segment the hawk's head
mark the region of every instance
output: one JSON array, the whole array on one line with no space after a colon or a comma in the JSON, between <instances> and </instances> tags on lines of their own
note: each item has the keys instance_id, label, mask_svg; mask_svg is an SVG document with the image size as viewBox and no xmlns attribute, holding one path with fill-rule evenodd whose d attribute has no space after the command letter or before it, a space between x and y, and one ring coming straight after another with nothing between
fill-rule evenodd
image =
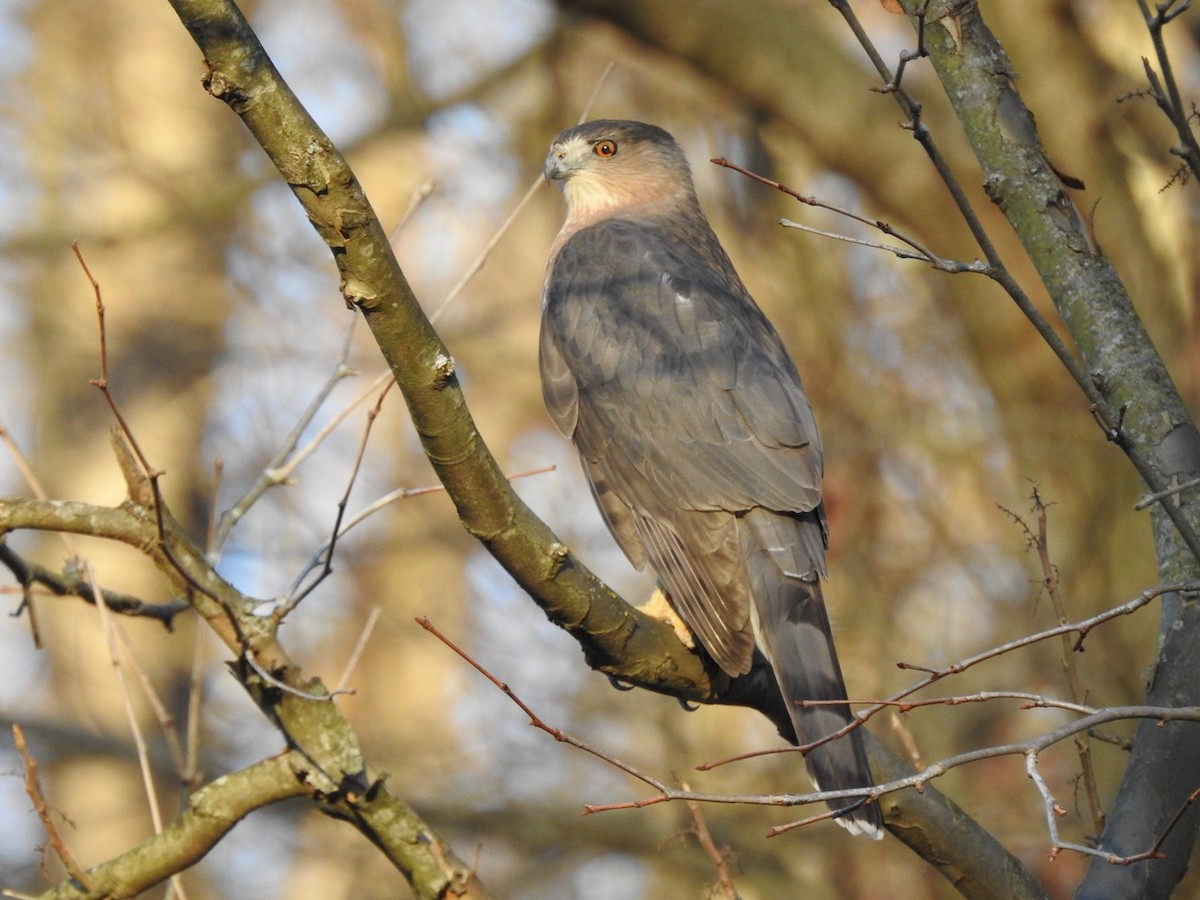
<instances>
[{"instance_id":1,"label":"hawk's head","mask_svg":"<svg viewBox=\"0 0 1200 900\"><path fill-rule=\"evenodd\" d=\"M553 140L544 165L545 178L559 183L568 206L568 218L575 220L596 220L624 213L650 214L663 213L696 203L689 166L681 149L669 133L655 126L634 121L612 120L594 120L566 129Z\"/></svg>"}]
</instances>

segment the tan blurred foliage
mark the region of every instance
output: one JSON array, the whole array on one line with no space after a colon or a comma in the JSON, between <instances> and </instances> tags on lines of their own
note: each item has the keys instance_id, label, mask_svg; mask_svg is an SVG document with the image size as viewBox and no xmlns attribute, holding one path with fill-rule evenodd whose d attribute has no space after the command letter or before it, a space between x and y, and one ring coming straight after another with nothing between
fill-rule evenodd
<instances>
[{"instance_id":1,"label":"tan blurred foliage","mask_svg":"<svg viewBox=\"0 0 1200 900\"><path fill-rule=\"evenodd\" d=\"M939 183L824 0L763 4L794 23L795 58L764 68L753 44L723 48L746 68L739 82L593 19L535 0L303 2L246 5L274 62L347 154L386 227L396 227L423 182L434 189L394 240L401 263L428 310L434 310L539 172L548 138L576 118L609 61L617 62L591 113L667 126L688 150L707 211L741 273L794 352L824 432L832 539L830 596L851 697L876 699L911 683L896 661L937 666L1052 623L1036 562L1004 507L1027 515L1032 482L1050 503L1051 550L1074 618L1113 606L1156 582L1152 546L1135 475L1090 419L1084 400L1031 329L994 285L776 226L779 216L858 236L870 235L707 164L719 155L914 234L943 256L976 255ZM93 297L68 245L76 239L104 290L114 393L153 464L166 470L165 495L195 537L251 483L334 367L349 323L326 253L232 115L200 89L200 56L165 3L39 1L10 14L3 28L27 45L25 65L5 68L4 369L0 413L52 497L116 504L124 492L107 443L111 417L89 380L99 373ZM306 668L335 683L373 608L382 613L340 703L390 784L434 822L500 897L703 897L714 869L687 838L682 806L579 817L581 805L640 797L644 788L528 728L517 709L412 622L426 614L555 723L648 771L721 792L805 790L799 761L780 756L700 775L695 764L779 742L763 718L724 707L686 714L664 697L613 691L459 527L452 506L436 492L394 504L341 544L333 575L292 617L283 637ZM1008 0L985 5L1057 166L1088 183L1079 199L1190 404L1197 394L1195 190L1172 187L1171 132L1149 101L1115 102L1144 84L1140 58L1151 51L1134 4L1120 0ZM625 566L595 514L567 445L550 431L537 384L538 287L561 207L544 187L440 322L483 437L510 473L555 463L557 471L521 480L517 490L618 589L638 603L650 586ZM96 610L76 601L38 600L44 649L35 653L22 619L0 624L0 719L23 724L80 864L93 865L151 833L147 805ZM299 805L254 814L183 880L188 897L380 898L404 895L402 881L358 834ZM763 833L795 812L718 806L704 811L717 842L734 850L734 878L743 897L951 897L952 889L895 841L870 846L826 825L766 840ZM361 409L238 526L220 570L248 594L278 596L328 535L365 419ZM199 722L201 764L208 779L279 749L278 737L226 676L216 645L185 614L172 634L144 620L122 622L140 665L185 728L194 652L206 691ZM1040 803L1017 759L955 770L942 786L1027 864L1053 895L1069 893L1083 865L1068 854L1048 863ZM1042 731L1061 717L999 704L917 710L902 719L924 761ZM1091 704L1136 703L1154 647L1155 612L1096 632L1078 661ZM395 391L373 433L351 512L393 488L434 482ZM1016 275L1050 313L1026 260L991 206L930 72L914 63L908 82ZM16 776L0 778L3 884L30 892L62 875L54 861L39 873L40 832ZM995 661L946 687L946 693L1009 689L1065 696L1056 642ZM152 569L131 552L81 541L103 584L152 600L165 600ZM1090 832L1073 754L1065 745L1046 760L1074 840ZM329 419L383 368L363 330L354 332L350 363L360 374L339 384L317 424ZM135 689L135 711L151 741L165 816L179 806L180 790L149 707ZM904 20L866 3L860 14L892 55L913 42ZM1169 32L1179 72L1197 72L1196 16ZM1103 799L1111 797L1124 763L1119 749L1096 746ZM13 545L52 568L65 556L54 540L16 535ZM0 493L27 493L7 458L0 460ZM0 775L20 769L0 739ZM901 747L884 717L872 729ZM9 612L20 597L0 575Z\"/></svg>"}]
</instances>

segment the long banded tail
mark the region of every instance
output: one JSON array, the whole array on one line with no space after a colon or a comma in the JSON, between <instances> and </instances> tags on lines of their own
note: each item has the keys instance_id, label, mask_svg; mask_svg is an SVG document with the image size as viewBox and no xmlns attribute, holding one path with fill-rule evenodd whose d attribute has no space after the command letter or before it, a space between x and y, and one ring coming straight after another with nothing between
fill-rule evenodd
<instances>
[{"instance_id":1,"label":"long banded tail","mask_svg":"<svg viewBox=\"0 0 1200 900\"><path fill-rule=\"evenodd\" d=\"M753 597L752 619L757 644L772 665L801 745L811 743L838 731L853 721L816 569L811 557L812 541L821 541L819 524L800 518L759 509L746 514L742 545ZM873 784L860 729L815 748L806 755L807 768L817 790L826 791L867 787ZM879 805L849 798L829 802L831 809L848 811L835 820L849 831L879 839L884 835ZM797 706L796 701L843 701L815 706Z\"/></svg>"}]
</instances>

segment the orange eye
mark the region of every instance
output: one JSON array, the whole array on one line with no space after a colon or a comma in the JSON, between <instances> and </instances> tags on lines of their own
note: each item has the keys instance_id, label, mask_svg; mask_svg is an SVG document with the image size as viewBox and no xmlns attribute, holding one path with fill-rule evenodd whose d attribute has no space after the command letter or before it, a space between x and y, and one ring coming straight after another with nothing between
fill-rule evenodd
<instances>
[{"instance_id":1,"label":"orange eye","mask_svg":"<svg viewBox=\"0 0 1200 900\"><path fill-rule=\"evenodd\" d=\"M612 158L617 152L617 145L613 140L605 139L596 143L593 148L593 153L602 158Z\"/></svg>"}]
</instances>

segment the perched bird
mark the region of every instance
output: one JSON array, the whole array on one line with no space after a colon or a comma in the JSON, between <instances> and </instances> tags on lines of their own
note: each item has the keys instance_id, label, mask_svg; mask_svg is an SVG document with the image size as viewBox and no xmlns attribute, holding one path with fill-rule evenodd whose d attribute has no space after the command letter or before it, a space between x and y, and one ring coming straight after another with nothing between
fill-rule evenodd
<instances>
[{"instance_id":1,"label":"perched bird","mask_svg":"<svg viewBox=\"0 0 1200 900\"><path fill-rule=\"evenodd\" d=\"M816 423L799 376L778 335L748 293L700 208L685 155L670 134L658 127L633 121L597 120L566 129L553 140L543 173L563 189L567 217L552 247L542 299L540 358L544 401L557 427L573 440L608 528L636 568L652 567L675 609L718 666L734 678L750 671L756 646L771 664L801 744L820 740L852 721L822 594L827 533L821 494L823 459ZM808 769L819 791L869 787L872 782L859 729L807 753ZM881 838L879 806L852 798L830 802L847 830ZM831 705L797 707L804 700L842 701Z\"/></svg>"}]
</instances>

